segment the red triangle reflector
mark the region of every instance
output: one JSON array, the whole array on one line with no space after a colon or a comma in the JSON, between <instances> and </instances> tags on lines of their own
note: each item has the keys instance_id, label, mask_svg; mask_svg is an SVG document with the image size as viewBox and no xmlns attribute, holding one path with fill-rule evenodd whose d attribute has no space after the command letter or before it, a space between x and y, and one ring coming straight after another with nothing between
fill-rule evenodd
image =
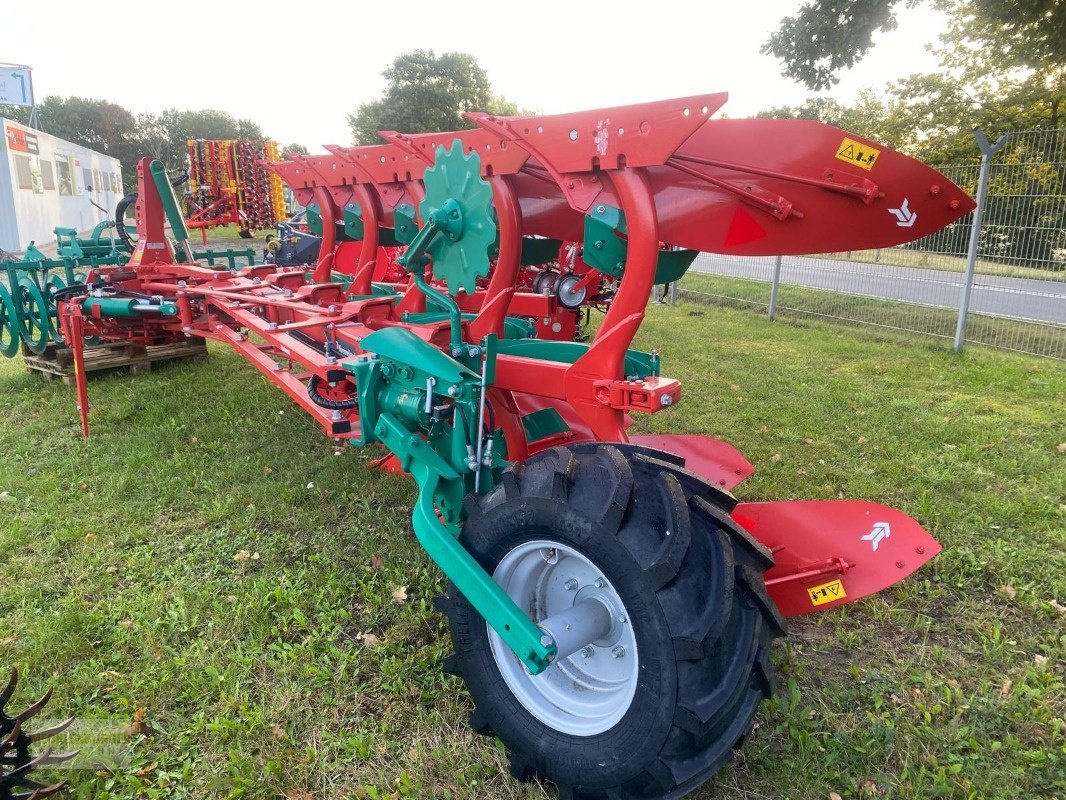
<instances>
[{"instance_id":1,"label":"red triangle reflector","mask_svg":"<svg viewBox=\"0 0 1066 800\"><path fill-rule=\"evenodd\" d=\"M742 207L738 206L735 211L725 238L724 246L728 248L735 247L763 238L767 235L765 230L752 215Z\"/></svg>"}]
</instances>

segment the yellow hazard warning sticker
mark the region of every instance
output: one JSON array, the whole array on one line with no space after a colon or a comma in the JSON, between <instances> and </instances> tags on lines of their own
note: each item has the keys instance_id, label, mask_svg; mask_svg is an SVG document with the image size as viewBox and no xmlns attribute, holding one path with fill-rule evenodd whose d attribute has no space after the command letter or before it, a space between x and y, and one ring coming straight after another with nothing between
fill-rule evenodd
<instances>
[{"instance_id":1,"label":"yellow hazard warning sticker","mask_svg":"<svg viewBox=\"0 0 1066 800\"><path fill-rule=\"evenodd\" d=\"M847 597L842 581L839 579L816 586L810 587L807 590L813 606L818 606Z\"/></svg>"},{"instance_id":2,"label":"yellow hazard warning sticker","mask_svg":"<svg viewBox=\"0 0 1066 800\"><path fill-rule=\"evenodd\" d=\"M875 162L881 151L867 144L861 143L849 137L844 138L836 153L836 158L869 171L873 168Z\"/></svg>"}]
</instances>

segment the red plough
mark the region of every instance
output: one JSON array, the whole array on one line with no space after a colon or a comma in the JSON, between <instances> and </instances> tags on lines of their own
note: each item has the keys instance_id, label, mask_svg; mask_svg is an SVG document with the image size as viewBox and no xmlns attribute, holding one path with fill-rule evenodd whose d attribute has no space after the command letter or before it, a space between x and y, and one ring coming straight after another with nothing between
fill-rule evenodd
<instances>
[{"instance_id":1,"label":"red plough","mask_svg":"<svg viewBox=\"0 0 1066 800\"><path fill-rule=\"evenodd\" d=\"M699 251L763 256L892 246L938 230L973 209L973 201L945 177L908 157L825 124L788 120L712 120L726 95L718 94L555 116L496 117L471 113L475 130L440 134L386 134L383 145L347 148L270 165L324 221L319 263L310 271L264 265L224 273L179 263L162 232L163 203L141 165L140 246L129 266L96 270L90 290L65 294L60 316L67 338L150 341L196 336L227 342L285 391L337 440L382 446L419 486L412 522L417 539L451 582L440 606L449 616L456 653L445 665L463 676L478 708L471 723L506 742L516 778L541 775L573 798L675 797L707 780L748 733L760 700L770 692L768 652L786 617L850 602L898 582L934 556L940 547L911 517L872 502L844 501L738 503L728 492L754 470L735 447L711 438L681 434L628 436L633 414L662 412L682 400L681 384L660 374L659 356L631 349L653 284L678 279ZM607 313L589 343L537 337L537 324L559 312L558 297L522 291L524 252L564 247L579 242L587 265L616 281ZM411 276L401 284L374 282L381 247L406 246L398 262ZM349 275L335 271L339 255L359 241ZM78 392L84 422L88 410L82 378Z\"/></svg>"}]
</instances>

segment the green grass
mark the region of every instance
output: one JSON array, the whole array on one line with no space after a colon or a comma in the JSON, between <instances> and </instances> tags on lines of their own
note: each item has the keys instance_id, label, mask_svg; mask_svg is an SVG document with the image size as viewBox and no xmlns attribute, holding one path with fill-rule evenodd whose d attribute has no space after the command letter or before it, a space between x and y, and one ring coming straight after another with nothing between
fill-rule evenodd
<instances>
[{"instance_id":1,"label":"green grass","mask_svg":"<svg viewBox=\"0 0 1066 800\"><path fill-rule=\"evenodd\" d=\"M824 317L883 328L930 334L944 340L940 346L952 346L957 322L956 310L806 288L782 284L779 288L778 318L791 320ZM1066 326L995 317L974 313L969 316L966 334L967 342L992 346L1051 358L1066 359ZM688 292L687 299L696 302L760 310L764 315L769 303L770 287L769 282L697 273L689 271L679 284L682 293Z\"/></svg>"},{"instance_id":2,"label":"green grass","mask_svg":"<svg viewBox=\"0 0 1066 800\"><path fill-rule=\"evenodd\" d=\"M129 723L143 709L144 735L133 738L131 764L112 773L72 772L76 798L546 798L552 791L510 781L500 746L466 729L470 703L459 680L442 675L439 662L449 649L445 625L428 604L443 582L409 534L410 484L367 467L374 453L337 449L299 409L236 356L215 347L207 362L175 364L135 378L117 374L91 379L93 439L80 441L71 389L29 377L18 360L0 364L0 528L0 665L17 665L25 674L14 707L51 685L58 691L49 712ZM857 497L893 504L921 520L946 548L936 560L896 589L844 608L796 621L773 655L782 687L736 760L693 798L953 798L1066 798L1066 692L1064 688L1066 571L1066 431L1062 416L1066 374L1061 364L975 348L960 357L917 341L880 340L860 330L777 324L731 309L685 304L652 308L638 344L662 349L666 372L685 381L686 398L676 409L638 421L640 429L708 433L734 442L760 470L737 490L742 499Z\"/></svg>"}]
</instances>

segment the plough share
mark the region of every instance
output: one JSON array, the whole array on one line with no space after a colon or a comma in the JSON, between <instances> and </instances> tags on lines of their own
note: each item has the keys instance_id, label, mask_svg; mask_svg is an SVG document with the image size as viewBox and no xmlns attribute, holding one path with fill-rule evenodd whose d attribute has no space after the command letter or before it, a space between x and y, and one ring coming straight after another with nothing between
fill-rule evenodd
<instances>
[{"instance_id":1,"label":"plough share","mask_svg":"<svg viewBox=\"0 0 1066 800\"><path fill-rule=\"evenodd\" d=\"M632 414L661 412L682 400L680 383L661 374L659 356L630 349L653 285L679 278L700 251L745 255L795 254L893 246L937 231L973 209L973 201L941 174L897 152L826 125L808 121L711 119L727 96L709 95L553 116L466 116L477 127L455 133L385 134L382 145L344 148L269 165L322 220L322 245L313 268L260 265L221 271L179 261L162 227L174 204L146 158L139 163L138 245L128 265L96 267L84 287L69 287L59 300L62 332L78 353L85 337L158 344L192 335L226 343L286 392L336 440L386 448L390 467L408 472L418 486L413 533L450 582L439 607L449 618L455 651L444 667L462 676L476 705L472 725L506 743L515 777L541 776L571 798L676 798L713 776L749 733L758 705L771 691L769 646L785 629L784 618L851 602L895 584L941 549L916 521L896 510L865 501L740 502L729 492L754 470L732 445L703 435L629 435ZM518 290L529 251L560 246L579 242L587 265L618 281L610 306L590 343L537 338L535 324L556 314L559 296ZM411 276L406 283L374 283L380 247L407 246L398 262ZM83 371L77 397L86 436L89 408ZM911 215L905 227L892 211L906 203Z\"/></svg>"}]
</instances>

